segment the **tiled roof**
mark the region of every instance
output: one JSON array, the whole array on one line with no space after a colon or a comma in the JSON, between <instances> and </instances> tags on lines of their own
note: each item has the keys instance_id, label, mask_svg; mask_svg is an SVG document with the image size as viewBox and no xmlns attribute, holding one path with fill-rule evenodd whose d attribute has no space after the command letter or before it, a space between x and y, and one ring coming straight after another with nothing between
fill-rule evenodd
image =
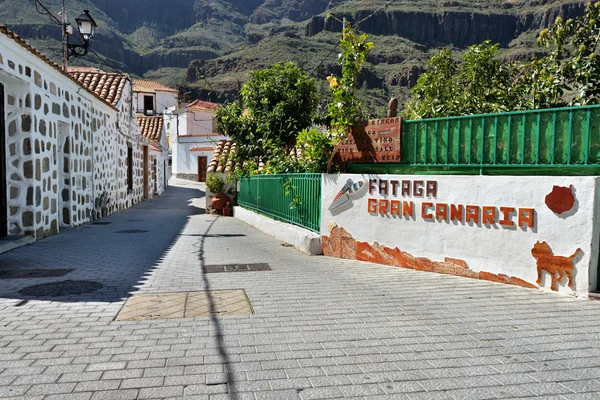
<instances>
[{"instance_id":1,"label":"tiled roof","mask_svg":"<svg viewBox=\"0 0 600 400\"><path fill-rule=\"evenodd\" d=\"M69 74L83 86L87 88L101 98L105 100L114 106L116 106L120 99L127 81L129 78L127 74L113 73L109 73L99 70L80 69L75 67L68 69Z\"/></svg>"},{"instance_id":2,"label":"tiled roof","mask_svg":"<svg viewBox=\"0 0 600 400\"><path fill-rule=\"evenodd\" d=\"M171 88L158 82L150 80L146 80L134 79L133 82L133 92L153 93L160 92L158 91L165 92L170 92L179 93L176 89Z\"/></svg>"},{"instance_id":3,"label":"tiled roof","mask_svg":"<svg viewBox=\"0 0 600 400\"><path fill-rule=\"evenodd\" d=\"M149 139L154 142L159 142L161 138L163 126L163 116L145 116L142 114L137 114L137 120L140 127L140 135Z\"/></svg>"},{"instance_id":4,"label":"tiled roof","mask_svg":"<svg viewBox=\"0 0 600 400\"><path fill-rule=\"evenodd\" d=\"M235 166L233 158L234 153L235 155L236 145L232 140L219 140L214 149L213 157L208 167L207 172L215 172L228 173L232 172Z\"/></svg>"},{"instance_id":5,"label":"tiled roof","mask_svg":"<svg viewBox=\"0 0 600 400\"><path fill-rule=\"evenodd\" d=\"M186 108L193 110L213 111L217 109L220 105L216 103L209 102L197 100L195 100L187 105Z\"/></svg>"},{"instance_id":6,"label":"tiled roof","mask_svg":"<svg viewBox=\"0 0 600 400\"><path fill-rule=\"evenodd\" d=\"M236 150L236 144L230 139L225 140L219 140L214 149L213 157L207 169L208 172L219 172L230 173L235 169L236 165L233 157ZM299 159L301 157L302 153L301 149L293 149L289 154ZM258 160L258 171L263 171L265 164L264 160L260 159Z\"/></svg>"},{"instance_id":7,"label":"tiled roof","mask_svg":"<svg viewBox=\"0 0 600 400\"><path fill-rule=\"evenodd\" d=\"M110 106L111 108L116 109L111 103L102 98L85 86L81 84L68 73L63 70L62 67L57 64L44 54L32 46L17 34L12 31L2 24L0 24L0 32L8 37L13 40L22 47L40 59L66 77L75 82L84 89L91 94L96 97L104 103Z\"/></svg>"},{"instance_id":8,"label":"tiled roof","mask_svg":"<svg viewBox=\"0 0 600 400\"><path fill-rule=\"evenodd\" d=\"M190 150L188 151L195 152L208 151L212 151L215 149L212 147L196 147L194 148L190 148Z\"/></svg>"}]
</instances>

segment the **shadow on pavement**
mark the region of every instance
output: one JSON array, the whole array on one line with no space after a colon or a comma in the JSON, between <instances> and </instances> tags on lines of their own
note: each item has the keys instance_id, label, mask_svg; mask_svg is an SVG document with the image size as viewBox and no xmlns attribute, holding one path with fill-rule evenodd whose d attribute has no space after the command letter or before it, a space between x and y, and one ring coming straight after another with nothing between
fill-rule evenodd
<instances>
[{"instance_id":1,"label":"shadow on pavement","mask_svg":"<svg viewBox=\"0 0 600 400\"><path fill-rule=\"evenodd\" d=\"M118 302L138 291L152 277L153 271L159 267L184 230L191 217L205 213L203 206L204 192L199 184L180 184L169 187L161 196L140 203L130 208L103 218L100 224L87 224L38 241L31 245L0 254L0 272L16 271L21 278L0 279L0 298L24 300L16 304L22 305L31 300L46 300L58 302ZM71 280L75 293L79 288L96 287L90 283L100 283L103 288L90 292L70 295L68 290L64 295L56 296L57 292L49 297L47 289L33 295L24 295L20 292L35 285L64 283ZM73 270L58 277L41 277L39 270L52 272L58 269ZM38 270L37 275L23 278L23 271Z\"/></svg>"}]
</instances>

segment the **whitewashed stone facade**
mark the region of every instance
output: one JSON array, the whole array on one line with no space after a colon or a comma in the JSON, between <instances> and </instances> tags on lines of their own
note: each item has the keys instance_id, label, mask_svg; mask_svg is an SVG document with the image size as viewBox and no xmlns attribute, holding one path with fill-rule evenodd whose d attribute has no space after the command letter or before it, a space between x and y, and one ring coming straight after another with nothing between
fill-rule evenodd
<instances>
[{"instance_id":1,"label":"whitewashed stone facade","mask_svg":"<svg viewBox=\"0 0 600 400\"><path fill-rule=\"evenodd\" d=\"M0 84L4 86L5 120L5 134L6 168L7 214L8 235L29 234L39 238L58 233L62 227L80 225L131 206L144 199L144 146L150 154L149 140L141 137L132 105L131 83L127 82L118 103L114 105L104 100L63 72L59 67L4 27L0 27ZM128 181L128 147L132 148L133 181L131 186ZM152 187L153 174L149 174L150 158L148 154L148 186ZM148 190L148 198L154 191Z\"/></svg>"}]
</instances>

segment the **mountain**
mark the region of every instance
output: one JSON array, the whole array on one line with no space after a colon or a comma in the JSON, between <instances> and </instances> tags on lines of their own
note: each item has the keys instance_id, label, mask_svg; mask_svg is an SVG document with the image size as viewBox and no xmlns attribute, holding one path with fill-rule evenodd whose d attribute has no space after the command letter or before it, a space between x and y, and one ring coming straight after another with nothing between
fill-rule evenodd
<instances>
[{"instance_id":1,"label":"mountain","mask_svg":"<svg viewBox=\"0 0 600 400\"><path fill-rule=\"evenodd\" d=\"M359 30L368 33L376 45L359 79L360 96L370 107L373 113L381 115L389 98L395 96L405 100L422 70L426 61L440 46L451 46L459 52L467 46L488 39L501 44L503 59L524 59L541 50L535 47L536 32L552 23L557 16L571 17L583 14L585 1L568 0L397 0L382 8L389 0L168 0L66 0L66 6L71 21L86 8L100 25L90 47L100 56L91 53L80 59L69 59L69 65L92 65L105 69L116 69L176 86L189 96L218 101L234 98L239 86L247 79L249 71L268 66L276 62L292 60L316 77L324 97L328 89L324 79L329 74L338 72L336 43L339 39L343 18L360 23ZM60 27L52 24L48 17L37 12L33 0L0 0L0 21L60 63ZM42 0L43 5L54 12L60 11L62 0ZM326 18L329 13L336 18Z\"/></svg>"}]
</instances>

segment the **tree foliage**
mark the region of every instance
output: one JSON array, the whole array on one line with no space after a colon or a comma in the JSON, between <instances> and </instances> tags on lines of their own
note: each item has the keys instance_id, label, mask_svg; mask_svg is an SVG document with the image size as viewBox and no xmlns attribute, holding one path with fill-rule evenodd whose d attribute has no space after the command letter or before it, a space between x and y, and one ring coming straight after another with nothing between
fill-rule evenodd
<instances>
[{"instance_id":1,"label":"tree foliage","mask_svg":"<svg viewBox=\"0 0 600 400\"><path fill-rule=\"evenodd\" d=\"M416 85L413 89L411 101L406 105L404 116L409 119L428 118L456 115L507 111L518 105L519 89L513 86L513 81L516 71L512 64L500 62L497 58L499 44L491 44L490 40L480 44L468 47L462 56L460 62L454 60L452 52L448 49L442 49L428 61L427 67L428 71L421 75Z\"/></svg>"},{"instance_id":2,"label":"tree foliage","mask_svg":"<svg viewBox=\"0 0 600 400\"><path fill-rule=\"evenodd\" d=\"M235 156L237 164L245 164L241 174L248 175L257 172L259 162L266 162L265 170L279 172L290 172L288 167L280 170L280 160L286 160L295 147L298 133L310 126L318 103L317 90L314 81L292 62L274 64L271 68L250 73L249 81L242 87L240 94L240 103L232 103L220 108L217 112L217 124L219 132L230 136L236 144L237 150Z\"/></svg>"},{"instance_id":3,"label":"tree foliage","mask_svg":"<svg viewBox=\"0 0 600 400\"><path fill-rule=\"evenodd\" d=\"M600 102L600 59L597 54L600 37L600 2L589 2L582 17L565 21L558 17L551 28L542 30L538 37L538 44L548 50L547 55L525 62L512 63L500 61L497 56L499 46L488 41L468 47L458 63L449 49L442 49L428 61L426 73L422 74L412 92L412 100L405 106L404 117L410 119L428 118L468 114L489 113L523 109L534 109L575 105L594 104Z\"/></svg>"},{"instance_id":4,"label":"tree foliage","mask_svg":"<svg viewBox=\"0 0 600 400\"><path fill-rule=\"evenodd\" d=\"M365 62L368 55L373 47L373 43L368 41L368 34L358 34L349 22L345 24L339 44L342 51L339 56L339 63L341 67L341 76L339 77L332 75L327 78L331 89L331 100L328 105L328 115L331 120L332 133L335 135L337 140L343 139L348 128L357 124L363 117L363 112L361 112L361 105L355 98L357 82L360 71Z\"/></svg>"}]
</instances>

